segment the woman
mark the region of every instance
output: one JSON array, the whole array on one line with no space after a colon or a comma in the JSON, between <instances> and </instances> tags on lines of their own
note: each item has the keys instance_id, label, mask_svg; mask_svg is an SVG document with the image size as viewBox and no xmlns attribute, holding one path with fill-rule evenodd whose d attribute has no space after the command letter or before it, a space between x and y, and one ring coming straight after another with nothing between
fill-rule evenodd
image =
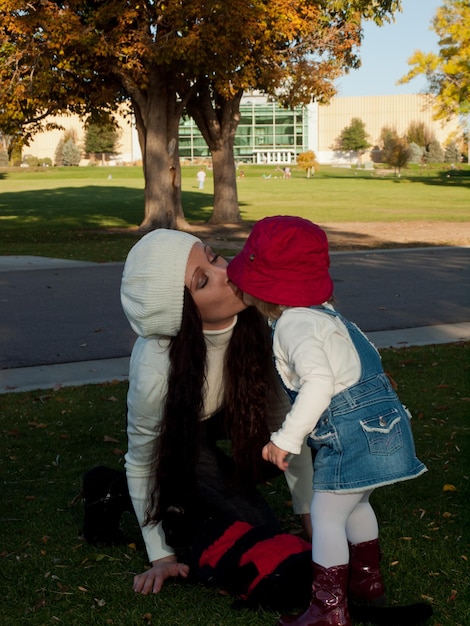
<instances>
[{"instance_id":1,"label":"woman","mask_svg":"<svg viewBox=\"0 0 470 626\"><path fill-rule=\"evenodd\" d=\"M269 333L264 320L253 308L247 309L238 291L227 278L227 262L191 234L160 228L144 236L129 252L122 279L121 298L124 311L138 337L131 356L128 398L128 448L125 465L130 496L143 534L151 568L135 577L133 588L138 594L158 593L168 577L188 577L191 556L187 546L194 540L194 532L209 519L238 524L237 529L263 527L273 534L282 532L276 518L256 489L256 483L262 480L269 465L260 458L265 436L280 426L289 404L277 384L272 362ZM305 445L302 454L293 459L286 474L295 512L301 515L307 532L311 531L309 520L312 473L311 454ZM224 454L216 442L225 438L231 438L232 456Z\"/></svg>"}]
</instances>

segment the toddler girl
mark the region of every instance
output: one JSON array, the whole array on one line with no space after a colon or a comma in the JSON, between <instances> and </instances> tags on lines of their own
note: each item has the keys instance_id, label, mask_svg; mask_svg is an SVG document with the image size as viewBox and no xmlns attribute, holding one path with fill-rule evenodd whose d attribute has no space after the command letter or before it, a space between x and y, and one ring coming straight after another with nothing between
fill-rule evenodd
<instances>
[{"instance_id":1,"label":"toddler girl","mask_svg":"<svg viewBox=\"0 0 470 626\"><path fill-rule=\"evenodd\" d=\"M312 548L313 576L311 604L305 612L295 617L284 617L278 623L302 626L347 626L351 624L346 598L361 603L379 603L385 599L379 564L378 522L369 500L374 488L417 477L427 469L416 457L408 412L399 400L382 367L379 353L358 328L339 314L331 304L333 285L329 272L328 242L324 231L310 221L296 217L276 216L257 222L243 249L228 266L228 277L244 294L245 303L254 305L272 321L274 358L278 373L293 404L279 430L273 433L262 451L263 457L284 470L288 467L288 454L299 454L305 436L315 452L311 514L313 530Z\"/></svg>"}]
</instances>

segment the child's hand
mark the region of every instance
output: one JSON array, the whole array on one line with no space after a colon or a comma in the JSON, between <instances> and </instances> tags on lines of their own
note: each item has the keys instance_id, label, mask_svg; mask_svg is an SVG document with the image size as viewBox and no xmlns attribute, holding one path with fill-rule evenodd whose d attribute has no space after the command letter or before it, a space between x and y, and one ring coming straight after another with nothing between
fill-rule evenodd
<instances>
[{"instance_id":1,"label":"child's hand","mask_svg":"<svg viewBox=\"0 0 470 626\"><path fill-rule=\"evenodd\" d=\"M265 461L269 461L278 467L281 471L285 471L288 467L288 463L285 461L285 457L290 453L281 449L271 442L270 442L264 446L262 450L262 456Z\"/></svg>"}]
</instances>

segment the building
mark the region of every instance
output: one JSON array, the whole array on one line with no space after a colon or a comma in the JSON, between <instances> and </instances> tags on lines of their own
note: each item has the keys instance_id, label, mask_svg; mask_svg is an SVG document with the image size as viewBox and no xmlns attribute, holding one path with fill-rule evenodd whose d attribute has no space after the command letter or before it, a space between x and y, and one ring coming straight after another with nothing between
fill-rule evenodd
<instances>
[{"instance_id":1,"label":"building","mask_svg":"<svg viewBox=\"0 0 470 626\"><path fill-rule=\"evenodd\" d=\"M456 118L448 122L434 121L431 102L428 96L420 94L407 95L353 97L336 97L327 105L312 104L287 110L266 96L259 94L245 95L240 107L241 117L235 140L235 156L238 161L257 163L289 164L295 162L296 155L307 150L313 150L321 164L335 164L350 163L354 156L336 151L334 147L343 129L350 124L353 118L360 118L364 123L372 147L378 144L383 127L393 127L400 134L404 134L412 122L424 123L433 133L441 145L462 138L462 131ZM180 122L180 156L183 162L194 162L209 158L209 149L191 117ZM121 134L119 152L113 163L136 163L142 161L136 130L130 117L120 119ZM50 157L53 161L55 152L63 131L52 130L36 136L24 153L41 158ZM84 127L76 116L56 118L65 129L74 129L79 144L84 142Z\"/></svg>"},{"instance_id":2,"label":"building","mask_svg":"<svg viewBox=\"0 0 470 626\"><path fill-rule=\"evenodd\" d=\"M405 134L411 122L422 123L432 131L437 141L443 146L450 141L459 141L463 135L457 118L445 123L433 119L432 101L429 96L421 94L357 97L341 97L333 98L328 106L318 107L318 124L311 124L317 131L316 136L312 135L308 146L315 152L320 163L331 163L347 159L347 155L334 151L334 145L342 130L349 125L353 118L360 118L364 123L372 148L379 144L381 132L384 127L394 128L400 136Z\"/></svg>"}]
</instances>

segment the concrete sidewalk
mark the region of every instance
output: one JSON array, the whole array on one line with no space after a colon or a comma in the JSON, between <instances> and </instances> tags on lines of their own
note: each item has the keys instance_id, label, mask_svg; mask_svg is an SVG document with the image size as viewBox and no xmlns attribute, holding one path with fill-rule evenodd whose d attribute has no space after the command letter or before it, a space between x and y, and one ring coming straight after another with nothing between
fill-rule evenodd
<instances>
[{"instance_id":1,"label":"concrete sidewalk","mask_svg":"<svg viewBox=\"0 0 470 626\"><path fill-rule=\"evenodd\" d=\"M0 370L0 393L7 393L92 384L116 381L126 381L128 377L129 357L56 364L31 367ZM367 333L368 337L378 348L416 346L436 344L451 343L470 340L470 322L465 323L442 325L403 329L392 331L380 331Z\"/></svg>"},{"instance_id":2,"label":"concrete sidewalk","mask_svg":"<svg viewBox=\"0 0 470 626\"><path fill-rule=\"evenodd\" d=\"M130 352L135 338L120 307L119 292L123 263L100 264L36 257L0 257L0 393L4 393L106 382L127 379ZM334 282L338 309L363 329L378 348L436 344L470 340L470 248L417 248L331 253L331 271Z\"/></svg>"}]
</instances>

